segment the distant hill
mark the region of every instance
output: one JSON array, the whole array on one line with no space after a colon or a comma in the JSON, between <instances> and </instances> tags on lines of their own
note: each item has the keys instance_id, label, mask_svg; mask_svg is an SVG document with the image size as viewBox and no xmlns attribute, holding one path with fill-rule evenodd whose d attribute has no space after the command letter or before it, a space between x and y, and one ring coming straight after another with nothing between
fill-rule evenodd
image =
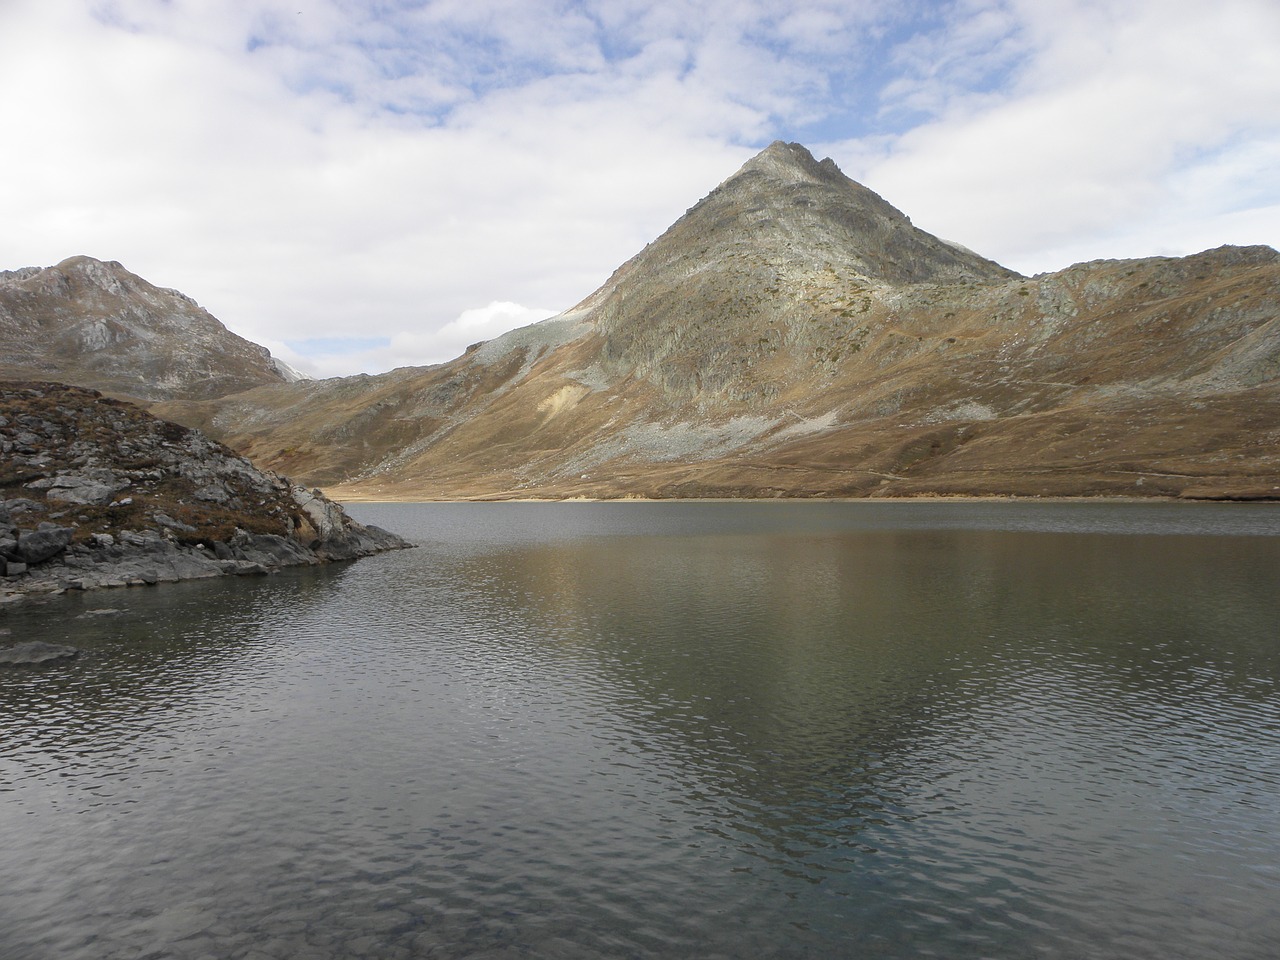
<instances>
[{"instance_id":1,"label":"distant hill","mask_svg":"<svg viewBox=\"0 0 1280 960\"><path fill-rule=\"evenodd\" d=\"M1280 255L1268 247L1225 247L1188 257L1091 262L1029 279L915 228L904 214L797 144L774 143L728 179L570 311L477 346L445 365L333 380L269 384L211 399L159 403L162 416L198 426L264 463L349 498L914 496L941 495L1280 497Z\"/></svg>"},{"instance_id":2,"label":"distant hill","mask_svg":"<svg viewBox=\"0 0 1280 960\"><path fill-rule=\"evenodd\" d=\"M144 400L181 399L210 399L258 386L293 381L301 376L272 358L266 349L234 334L190 298L174 290L156 287L117 264L77 255L51 267L0 272L0 379L53 379Z\"/></svg>"}]
</instances>

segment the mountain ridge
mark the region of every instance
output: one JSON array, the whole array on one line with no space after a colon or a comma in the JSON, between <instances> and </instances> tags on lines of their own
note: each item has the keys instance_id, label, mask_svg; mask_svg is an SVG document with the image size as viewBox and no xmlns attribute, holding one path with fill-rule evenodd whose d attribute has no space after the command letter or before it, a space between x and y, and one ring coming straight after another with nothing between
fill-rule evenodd
<instances>
[{"instance_id":1,"label":"mountain ridge","mask_svg":"<svg viewBox=\"0 0 1280 960\"><path fill-rule=\"evenodd\" d=\"M592 333L583 315L553 320L500 337L435 370L312 384L290 398L293 431L274 418L283 391L270 388L228 399L215 410L188 409L251 450L352 498L984 495L1274 498L1280 490L1280 407L1274 380L1280 335L1274 318L1279 256L1269 248L1223 248L1186 258L1096 262L1022 281L962 289L957 312L930 286L873 304L867 326L879 328L851 358L804 357L822 376L787 385L767 404L671 400L641 376L590 383ZM536 336L543 327L577 328L576 335ZM1135 338L1164 329L1168 335L1134 349ZM1217 288L1209 294L1213 317L1200 314L1206 284ZM861 362L862 377L840 376L851 362ZM1218 329L1193 331L1208 321Z\"/></svg>"},{"instance_id":2,"label":"mountain ridge","mask_svg":"<svg viewBox=\"0 0 1280 960\"><path fill-rule=\"evenodd\" d=\"M0 377L11 380L63 379L90 388L149 401L179 398L209 399L270 383L285 383L302 376L272 356L268 350L233 333L185 293L151 284L117 263L78 254L48 268L30 267L0 272Z\"/></svg>"},{"instance_id":3,"label":"mountain ridge","mask_svg":"<svg viewBox=\"0 0 1280 960\"><path fill-rule=\"evenodd\" d=\"M569 311L475 346L443 365L326 381L265 385L211 399L162 401L160 414L203 429L267 465L352 498L915 496L925 495L1140 496L1274 499L1280 490L1280 255L1268 247L1224 247L1187 257L1089 262L1029 278L915 228L905 214L798 145L776 142L741 167Z\"/></svg>"}]
</instances>

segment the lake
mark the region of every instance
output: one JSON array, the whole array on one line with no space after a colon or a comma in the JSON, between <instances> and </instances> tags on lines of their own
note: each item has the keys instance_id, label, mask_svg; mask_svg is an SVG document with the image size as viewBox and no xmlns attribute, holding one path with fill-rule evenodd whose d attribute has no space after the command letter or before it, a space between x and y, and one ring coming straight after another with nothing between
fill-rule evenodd
<instances>
[{"instance_id":1,"label":"lake","mask_svg":"<svg viewBox=\"0 0 1280 960\"><path fill-rule=\"evenodd\" d=\"M139 958L1040 958L1270 958L1280 955L1280 506L1147 503L686 503L353 505L352 514L412 538L420 548L321 569L76 595L0 615L1 643L35 638L82 647L77 661L0 672L0 956L8 960Z\"/></svg>"}]
</instances>

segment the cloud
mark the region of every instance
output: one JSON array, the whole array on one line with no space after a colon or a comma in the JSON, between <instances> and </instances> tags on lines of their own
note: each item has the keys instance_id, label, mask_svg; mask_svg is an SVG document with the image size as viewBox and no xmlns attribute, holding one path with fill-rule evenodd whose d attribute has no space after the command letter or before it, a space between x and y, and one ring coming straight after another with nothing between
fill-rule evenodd
<instances>
[{"instance_id":1,"label":"cloud","mask_svg":"<svg viewBox=\"0 0 1280 960\"><path fill-rule=\"evenodd\" d=\"M441 363L460 355L471 345L493 339L508 331L549 318L558 311L532 308L508 301L493 301L486 306L465 310L455 318L436 329L398 332L389 337L359 338L313 338L308 340L288 342L279 341L263 342L273 354L310 376L322 378L359 372L375 373L401 366L423 366Z\"/></svg>"},{"instance_id":2,"label":"cloud","mask_svg":"<svg viewBox=\"0 0 1280 960\"><path fill-rule=\"evenodd\" d=\"M307 3L298 17L289 5L132 0L97 5L95 18L72 6L17 0L0 21L0 83L17 94L6 121L25 149L5 153L0 198L10 229L0 241L0 261L7 266L53 263L77 252L117 260L155 282L187 291L239 333L258 341L306 341L374 327L386 336L445 325L475 304L498 300L565 307L579 300L751 152L734 141L764 130L759 107L724 103L714 83L669 60L658 38L610 64L581 14L575 22L526 14L530 4L407 5L385 21L354 4ZM511 85L491 77L478 64L489 46L528 65ZM410 116L386 108L411 106L415 97L445 112ZM394 44L406 63L391 67L383 53ZM444 26L427 35L421 22L433 18Z\"/></svg>"},{"instance_id":3,"label":"cloud","mask_svg":"<svg viewBox=\"0 0 1280 960\"><path fill-rule=\"evenodd\" d=\"M1153 235L1163 234L1160 252L1190 253L1206 243L1276 241L1280 224L1263 211L1280 199L1280 167L1266 164L1280 145L1280 61L1273 56L1280 43L1280 7L1265 0L1228 0L1210 5L1184 0L1136 0L1123 4L1095 4L1079 0L1013 0L1007 3L968 3L956 6L957 20L929 54L944 65L939 82L913 72L911 83L892 84L885 92L932 113L907 133L875 144L849 144L850 170L915 217L919 225L1027 272L1061 268L1090 248L1088 257L1148 255ZM973 49L972 37L985 35L993 40L986 68L1008 71L1005 86L995 90L945 78L953 54ZM1242 222L1231 215L1244 203L1261 203L1252 237L1231 236L1208 227ZM1224 165L1237 171L1232 178L1213 174Z\"/></svg>"}]
</instances>

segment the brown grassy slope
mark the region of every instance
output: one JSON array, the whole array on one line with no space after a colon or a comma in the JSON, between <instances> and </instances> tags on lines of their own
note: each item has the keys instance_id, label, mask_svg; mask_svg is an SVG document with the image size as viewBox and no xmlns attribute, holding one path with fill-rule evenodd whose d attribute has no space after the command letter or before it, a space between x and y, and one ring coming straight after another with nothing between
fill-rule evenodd
<instances>
[{"instance_id":1,"label":"brown grassy slope","mask_svg":"<svg viewBox=\"0 0 1280 960\"><path fill-rule=\"evenodd\" d=\"M877 291L856 318L856 344L799 330L780 334L773 350L749 338L726 361L741 372L717 390L664 390L663 378L609 373L602 361L604 335L588 321L577 338L545 348L497 343L436 369L257 390L200 410L187 410L252 457L333 487L344 497L641 496L833 496L949 494L1275 496L1280 485L1280 257L1267 248L1227 248L1188 258L1086 264L1029 280L925 286Z\"/></svg>"}]
</instances>

